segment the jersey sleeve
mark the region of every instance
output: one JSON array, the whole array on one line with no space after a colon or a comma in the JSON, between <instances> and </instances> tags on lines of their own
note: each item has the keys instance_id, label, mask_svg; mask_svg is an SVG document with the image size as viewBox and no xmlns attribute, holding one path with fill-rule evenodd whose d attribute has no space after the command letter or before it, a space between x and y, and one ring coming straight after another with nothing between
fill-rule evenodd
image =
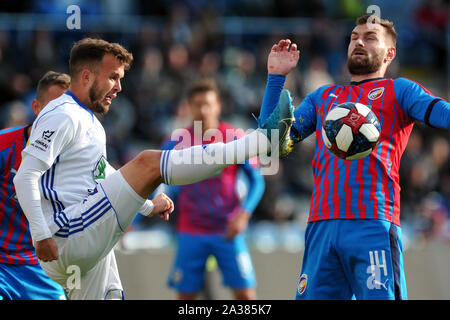
<instances>
[{"instance_id":1,"label":"jersey sleeve","mask_svg":"<svg viewBox=\"0 0 450 320\"><path fill-rule=\"evenodd\" d=\"M294 142L299 142L303 140L313 133L316 129L317 118L316 113L316 109L314 99L315 99L316 91L314 91L306 96L300 104L294 111L295 122L291 130L291 136Z\"/></svg>"},{"instance_id":2,"label":"jersey sleeve","mask_svg":"<svg viewBox=\"0 0 450 320\"><path fill-rule=\"evenodd\" d=\"M450 129L450 104L442 98L433 95L426 89L414 81L404 78L399 78L394 81L394 88L397 101L402 109L411 119L423 122L432 127L436 127Z\"/></svg>"},{"instance_id":3,"label":"jersey sleeve","mask_svg":"<svg viewBox=\"0 0 450 320\"><path fill-rule=\"evenodd\" d=\"M50 168L60 153L74 141L76 129L73 120L66 114L58 112L51 112L53 113L48 113L36 119L32 129L27 147L23 151L23 152L33 156L44 162Z\"/></svg>"},{"instance_id":4,"label":"jersey sleeve","mask_svg":"<svg viewBox=\"0 0 450 320\"><path fill-rule=\"evenodd\" d=\"M268 74L267 82L265 91L260 111L259 121L260 125L264 124L269 116L272 114L278 103L286 78L284 75Z\"/></svg>"}]
</instances>

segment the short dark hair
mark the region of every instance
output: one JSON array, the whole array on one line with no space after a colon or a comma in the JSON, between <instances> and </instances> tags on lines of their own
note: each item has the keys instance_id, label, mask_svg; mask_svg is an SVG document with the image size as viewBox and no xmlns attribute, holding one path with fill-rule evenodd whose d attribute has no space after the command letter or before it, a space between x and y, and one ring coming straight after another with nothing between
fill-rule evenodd
<instances>
[{"instance_id":1,"label":"short dark hair","mask_svg":"<svg viewBox=\"0 0 450 320\"><path fill-rule=\"evenodd\" d=\"M215 92L218 98L220 99L220 93L217 85L214 79L208 78L202 78L193 84L190 88L188 94L188 100L191 100L194 95L199 93L203 93L211 91Z\"/></svg>"},{"instance_id":2,"label":"short dark hair","mask_svg":"<svg viewBox=\"0 0 450 320\"><path fill-rule=\"evenodd\" d=\"M69 63L70 69L70 74L72 77L78 74L82 69L82 67L95 62L100 62L106 54L111 54L123 64L126 70L128 70L133 60L133 55L124 48L124 47L117 43L111 43L101 39L85 38L74 44L71 50Z\"/></svg>"},{"instance_id":3,"label":"short dark hair","mask_svg":"<svg viewBox=\"0 0 450 320\"><path fill-rule=\"evenodd\" d=\"M61 73L53 71L47 71L39 81L37 87L37 92L36 99L43 103L44 96L50 86L54 85L58 85L65 89L69 88L71 79L69 75L64 73Z\"/></svg>"},{"instance_id":4,"label":"short dark hair","mask_svg":"<svg viewBox=\"0 0 450 320\"><path fill-rule=\"evenodd\" d=\"M396 45L397 37L397 33L395 29L394 24L393 22L385 19L379 18L380 19L375 19L371 22L373 23L377 23L378 21L380 25L383 26L388 35L392 38L394 45ZM359 25L366 24L371 16L373 15L369 14L366 14L356 19L356 25Z\"/></svg>"}]
</instances>

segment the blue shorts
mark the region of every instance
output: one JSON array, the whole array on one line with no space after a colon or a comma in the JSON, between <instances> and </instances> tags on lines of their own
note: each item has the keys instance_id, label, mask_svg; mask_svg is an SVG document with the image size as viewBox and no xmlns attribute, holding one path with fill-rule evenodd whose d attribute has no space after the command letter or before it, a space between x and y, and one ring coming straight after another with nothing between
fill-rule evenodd
<instances>
[{"instance_id":1,"label":"blue shorts","mask_svg":"<svg viewBox=\"0 0 450 320\"><path fill-rule=\"evenodd\" d=\"M63 288L48 277L39 265L26 265L0 264L0 300L66 300L66 297Z\"/></svg>"},{"instance_id":2,"label":"blue shorts","mask_svg":"<svg viewBox=\"0 0 450 320\"><path fill-rule=\"evenodd\" d=\"M403 267L401 228L384 220L347 220L339 219L313 222L308 224L305 235L305 250L303 258L301 275L299 276L296 296L297 300L305 299L316 300L334 299L343 300L349 299L382 300L407 299L406 283Z\"/></svg>"},{"instance_id":3,"label":"blue shorts","mask_svg":"<svg viewBox=\"0 0 450 320\"><path fill-rule=\"evenodd\" d=\"M256 278L253 266L247 246L245 242L245 236L240 234L230 241L225 240L224 236L219 234L209 235L198 235L178 234L177 243L178 246L174 264L168 278L168 285L179 292L186 293L197 293L203 288L205 276L205 267L207 259L212 254L216 259L223 276L223 284L234 289L240 289L256 287Z\"/></svg>"}]
</instances>

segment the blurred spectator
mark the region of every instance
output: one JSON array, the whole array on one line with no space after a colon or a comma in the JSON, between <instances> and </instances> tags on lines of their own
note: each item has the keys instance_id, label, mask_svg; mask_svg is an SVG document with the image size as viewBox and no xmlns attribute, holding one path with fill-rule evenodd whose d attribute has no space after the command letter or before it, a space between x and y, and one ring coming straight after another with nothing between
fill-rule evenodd
<instances>
[{"instance_id":1,"label":"blurred spectator","mask_svg":"<svg viewBox=\"0 0 450 320\"><path fill-rule=\"evenodd\" d=\"M303 84L304 88L304 92L308 93L314 91L323 85L332 84L335 82L327 70L327 63L321 56L315 56L311 61L304 75L304 82Z\"/></svg>"},{"instance_id":2,"label":"blurred spectator","mask_svg":"<svg viewBox=\"0 0 450 320\"><path fill-rule=\"evenodd\" d=\"M266 77L256 72L256 57L254 53L250 51L236 48L230 48L226 50L225 55L227 70L225 76L226 85L229 90L236 107L233 112L244 114L251 114L251 112L258 112L263 92Z\"/></svg>"},{"instance_id":3,"label":"blurred spectator","mask_svg":"<svg viewBox=\"0 0 450 320\"><path fill-rule=\"evenodd\" d=\"M448 205L443 197L439 193L433 192L425 197L421 203L420 208L424 222L420 227L424 240L439 240L450 244L450 211Z\"/></svg>"},{"instance_id":4,"label":"blurred spectator","mask_svg":"<svg viewBox=\"0 0 450 320\"><path fill-rule=\"evenodd\" d=\"M421 61L432 65L438 68L442 61L445 61L448 53L448 41L445 41L446 35L446 27L447 29L450 16L449 5L447 1L441 0L425 0L416 10L415 17L418 45L422 48L429 48L429 54L422 57Z\"/></svg>"},{"instance_id":5,"label":"blurred spectator","mask_svg":"<svg viewBox=\"0 0 450 320\"><path fill-rule=\"evenodd\" d=\"M24 103L18 100L15 100L5 106L5 115L2 114L2 121L1 122L2 128L7 127L23 126L29 124L29 119L27 109Z\"/></svg>"}]
</instances>

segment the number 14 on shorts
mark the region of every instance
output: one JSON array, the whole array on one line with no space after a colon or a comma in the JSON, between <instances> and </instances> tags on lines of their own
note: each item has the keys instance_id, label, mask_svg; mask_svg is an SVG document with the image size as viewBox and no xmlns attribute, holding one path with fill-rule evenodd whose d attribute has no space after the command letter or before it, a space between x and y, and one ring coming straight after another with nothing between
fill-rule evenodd
<instances>
[{"instance_id":1,"label":"number 14 on shorts","mask_svg":"<svg viewBox=\"0 0 450 320\"><path fill-rule=\"evenodd\" d=\"M370 264L367 268L366 272L370 275L367 280L367 288L371 290L374 289L379 289L384 288L386 291L387 289L386 285L389 279L390 278L385 278L383 282L381 279L381 270L383 270L383 276L386 277L388 276L386 261L385 252L384 250L381 250L381 264L380 261L380 256L379 251L375 250L373 251L369 251L369 258Z\"/></svg>"}]
</instances>

